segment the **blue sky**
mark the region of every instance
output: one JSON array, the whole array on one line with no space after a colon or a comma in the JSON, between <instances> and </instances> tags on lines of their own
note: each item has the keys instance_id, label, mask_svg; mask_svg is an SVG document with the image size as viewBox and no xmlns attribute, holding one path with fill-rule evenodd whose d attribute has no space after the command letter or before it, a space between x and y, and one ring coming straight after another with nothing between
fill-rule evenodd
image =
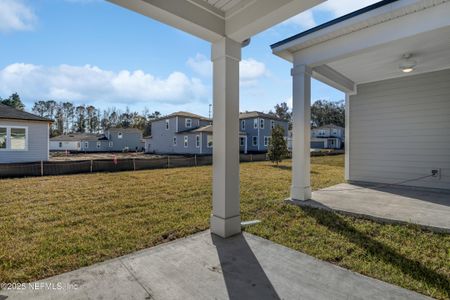
<instances>
[{"instance_id":1,"label":"blue sky","mask_svg":"<svg viewBox=\"0 0 450 300\"><path fill-rule=\"evenodd\" d=\"M69 100L79 104L93 104L101 108L115 106L122 110L128 107L133 110L142 111L145 107L152 111L158 110L164 114L179 110L186 110L205 115L212 100L210 53L209 43L170 27L102 0L0 0L0 97L7 97L13 92L19 92L29 110L34 101L53 99L59 101ZM291 64L271 54L270 45L285 38L344 14L376 2L376 0L331 0L253 37L250 45L243 49L243 60L241 64L241 110L253 110L268 111L277 103L291 101ZM314 80L312 90L312 100L323 99L338 101L345 97L342 93Z\"/></svg>"}]
</instances>

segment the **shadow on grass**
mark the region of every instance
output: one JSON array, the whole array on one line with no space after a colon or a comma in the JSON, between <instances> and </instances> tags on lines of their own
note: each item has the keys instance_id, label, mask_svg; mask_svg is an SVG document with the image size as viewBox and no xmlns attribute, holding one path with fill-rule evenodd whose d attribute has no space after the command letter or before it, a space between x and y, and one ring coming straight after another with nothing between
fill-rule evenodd
<instances>
[{"instance_id":1,"label":"shadow on grass","mask_svg":"<svg viewBox=\"0 0 450 300\"><path fill-rule=\"evenodd\" d=\"M318 223L325 226L330 230L346 238L350 242L366 249L367 253L382 260L387 263L400 269L405 274L426 285L434 287L444 292L447 297L450 296L450 281L445 275L438 273L416 261L403 256L394 249L384 244L373 239L366 234L358 230L346 221L338 214L331 212L324 212L323 210L315 208L302 208L307 215L314 218Z\"/></svg>"},{"instance_id":2,"label":"shadow on grass","mask_svg":"<svg viewBox=\"0 0 450 300\"><path fill-rule=\"evenodd\" d=\"M292 170L291 166L281 165L272 164L271 166L274 168L282 170L290 170L288 171Z\"/></svg>"}]
</instances>

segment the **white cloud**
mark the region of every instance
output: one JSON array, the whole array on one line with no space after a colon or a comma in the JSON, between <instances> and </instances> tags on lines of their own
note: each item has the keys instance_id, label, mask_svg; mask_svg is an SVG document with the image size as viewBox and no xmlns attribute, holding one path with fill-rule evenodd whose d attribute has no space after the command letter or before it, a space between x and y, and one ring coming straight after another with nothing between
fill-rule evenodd
<instances>
[{"instance_id":1,"label":"white cloud","mask_svg":"<svg viewBox=\"0 0 450 300\"><path fill-rule=\"evenodd\" d=\"M150 102L160 102L176 104L188 103L193 101L204 102L209 98L209 90L199 79L187 77L183 72L173 72L166 78L159 78L140 70L132 71L124 70L116 72L101 69L92 65L78 66L62 65L55 67L48 67L19 63L6 66L0 70L0 95L8 95L16 91L23 97L31 100L46 99L84 101L94 102L98 101L131 104Z\"/></svg>"},{"instance_id":2,"label":"white cloud","mask_svg":"<svg viewBox=\"0 0 450 300\"><path fill-rule=\"evenodd\" d=\"M266 76L268 72L265 64L252 58L241 60L240 65L240 81L242 85L246 86L255 84L259 78ZM187 64L193 71L201 76L206 77L212 76L212 63L206 56L201 54L197 54L194 58L188 58Z\"/></svg>"},{"instance_id":3,"label":"white cloud","mask_svg":"<svg viewBox=\"0 0 450 300\"><path fill-rule=\"evenodd\" d=\"M329 0L314 8L313 10L323 10L331 12L335 17L341 16L343 15L378 2L380 0L361 0L357 1L351 0Z\"/></svg>"},{"instance_id":4,"label":"white cloud","mask_svg":"<svg viewBox=\"0 0 450 300\"><path fill-rule=\"evenodd\" d=\"M196 73L204 77L207 77L212 75L212 65L211 61L204 55L202 54L198 54L193 58L189 58L187 62L188 67L189 67Z\"/></svg>"},{"instance_id":5,"label":"white cloud","mask_svg":"<svg viewBox=\"0 0 450 300\"><path fill-rule=\"evenodd\" d=\"M314 18L314 16L312 10L308 10L287 20L282 23L284 25L294 25L303 29L311 28L316 26L317 24Z\"/></svg>"},{"instance_id":6,"label":"white cloud","mask_svg":"<svg viewBox=\"0 0 450 300\"><path fill-rule=\"evenodd\" d=\"M0 0L0 32L22 31L31 30L33 29L36 22L37 18L31 9L21 0Z\"/></svg>"}]
</instances>

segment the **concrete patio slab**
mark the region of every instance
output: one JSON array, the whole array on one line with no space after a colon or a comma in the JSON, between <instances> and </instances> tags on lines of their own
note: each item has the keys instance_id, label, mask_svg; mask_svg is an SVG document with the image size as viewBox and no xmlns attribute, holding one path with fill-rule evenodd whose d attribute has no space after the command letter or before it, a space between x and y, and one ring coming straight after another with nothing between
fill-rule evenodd
<instances>
[{"instance_id":1,"label":"concrete patio slab","mask_svg":"<svg viewBox=\"0 0 450 300\"><path fill-rule=\"evenodd\" d=\"M416 224L434 231L443 232L450 232L450 192L399 186L394 186L373 188L369 185L341 184L317 191L312 193L312 200L304 201L291 201L295 204L302 206L307 206L336 211L346 214L360 216L378 221L392 223L411 223Z\"/></svg>"},{"instance_id":2,"label":"concrete patio slab","mask_svg":"<svg viewBox=\"0 0 450 300\"><path fill-rule=\"evenodd\" d=\"M159 299L340 299L429 299L424 296L402 288L352 272L250 234L245 233L228 239L222 239L206 231L189 237L141 251L116 259L43 280L35 284L41 288L36 290L29 287L18 291L0 291L0 299Z\"/></svg>"}]
</instances>

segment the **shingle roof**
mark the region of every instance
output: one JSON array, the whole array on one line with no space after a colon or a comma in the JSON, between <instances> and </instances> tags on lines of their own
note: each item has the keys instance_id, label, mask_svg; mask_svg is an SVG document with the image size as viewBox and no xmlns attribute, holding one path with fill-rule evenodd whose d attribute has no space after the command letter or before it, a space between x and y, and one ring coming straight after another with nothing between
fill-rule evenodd
<instances>
[{"instance_id":1,"label":"shingle roof","mask_svg":"<svg viewBox=\"0 0 450 300\"><path fill-rule=\"evenodd\" d=\"M240 113L239 119L258 118L258 117L262 118L288 122L287 121L287 120L279 118L279 117L273 115L260 112L256 111L250 111L252 112L248 112Z\"/></svg>"},{"instance_id":2,"label":"shingle roof","mask_svg":"<svg viewBox=\"0 0 450 300\"><path fill-rule=\"evenodd\" d=\"M136 132L137 133L142 133L142 130L141 130L137 128L110 128L107 130L115 132L117 131L118 132L122 132L126 133L124 132L132 133Z\"/></svg>"},{"instance_id":3,"label":"shingle roof","mask_svg":"<svg viewBox=\"0 0 450 300\"><path fill-rule=\"evenodd\" d=\"M152 121L157 121L175 117L180 117L193 118L208 121L212 121L212 119L204 117L200 115L195 114L188 112L182 111L178 111L180 112L175 112L171 114L158 118Z\"/></svg>"},{"instance_id":4,"label":"shingle roof","mask_svg":"<svg viewBox=\"0 0 450 300\"><path fill-rule=\"evenodd\" d=\"M26 112L22 111L6 105L0 104L0 119L5 119L26 120L36 121L49 122L53 122L52 120L42 117Z\"/></svg>"},{"instance_id":5,"label":"shingle roof","mask_svg":"<svg viewBox=\"0 0 450 300\"><path fill-rule=\"evenodd\" d=\"M271 49L273 49L288 43L292 41L308 35L339 23L347 20L376 9L383 6L399 1L400 0L384 0L378 2L340 17L320 25L312 28L290 37L271 45Z\"/></svg>"},{"instance_id":6,"label":"shingle roof","mask_svg":"<svg viewBox=\"0 0 450 300\"><path fill-rule=\"evenodd\" d=\"M51 140L49 141L94 141L105 140L106 138L104 135L100 134L95 134L77 133L73 133L75 134L70 134L57 136L49 139Z\"/></svg>"}]
</instances>

